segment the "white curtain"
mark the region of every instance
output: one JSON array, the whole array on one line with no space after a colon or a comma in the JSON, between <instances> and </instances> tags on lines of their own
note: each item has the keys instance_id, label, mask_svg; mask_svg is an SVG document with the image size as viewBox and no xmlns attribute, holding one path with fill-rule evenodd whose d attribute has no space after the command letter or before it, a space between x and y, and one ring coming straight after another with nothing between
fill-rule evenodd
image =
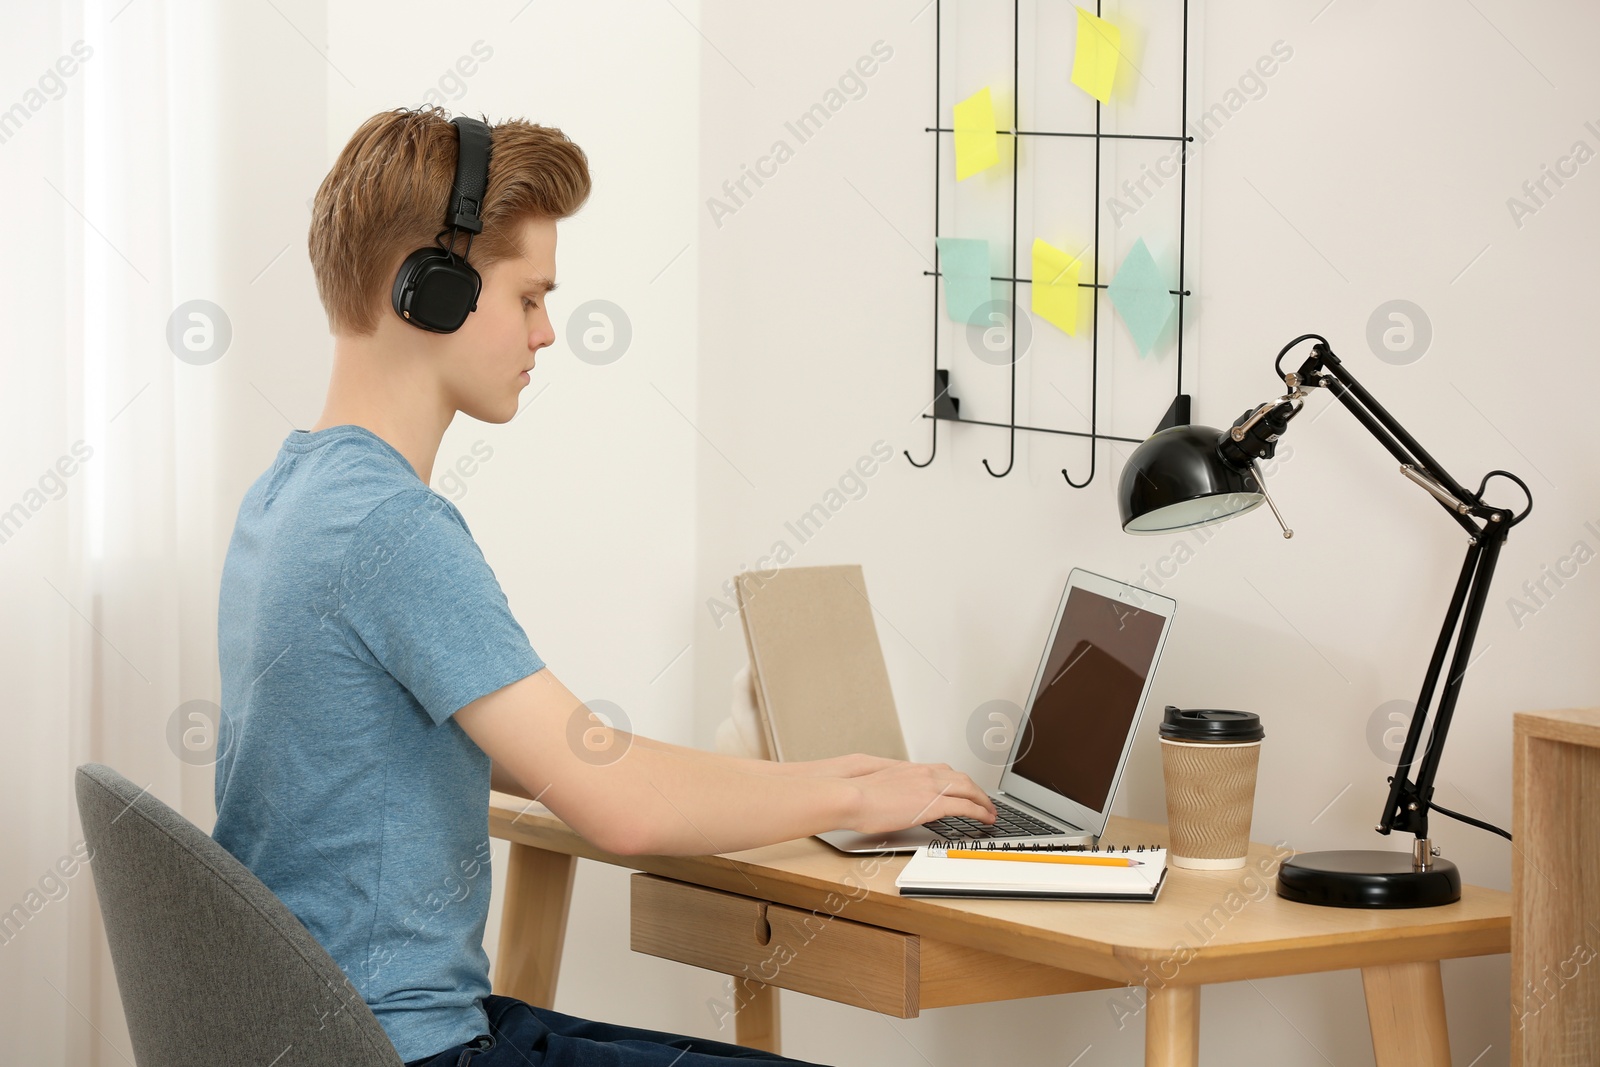
<instances>
[{"instance_id":1,"label":"white curtain","mask_svg":"<svg viewBox=\"0 0 1600 1067\"><path fill-rule=\"evenodd\" d=\"M0 163L9 234L0 274L5 312L0 418L0 675L7 681L0 778L5 813L0 866L0 1030L9 1053L43 1064L129 1064L133 1063L89 869L71 858L81 834L73 793L73 770L84 761L107 763L208 830L212 823L211 768L194 750L205 743L204 717L169 726L186 701L216 701L215 593L223 546L217 538L215 399L227 363L167 343L168 319L181 303L213 294L214 179L206 170L207 54L216 54L214 18L202 8L150 0L15 5L3 16ZM204 341L205 321L188 318L191 345Z\"/></svg>"}]
</instances>

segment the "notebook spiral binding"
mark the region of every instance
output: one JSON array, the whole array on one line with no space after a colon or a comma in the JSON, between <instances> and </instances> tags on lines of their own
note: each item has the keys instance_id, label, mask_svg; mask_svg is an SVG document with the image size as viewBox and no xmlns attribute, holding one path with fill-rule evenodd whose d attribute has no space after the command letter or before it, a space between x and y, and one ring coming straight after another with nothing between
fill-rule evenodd
<instances>
[{"instance_id":1,"label":"notebook spiral binding","mask_svg":"<svg viewBox=\"0 0 1600 1067\"><path fill-rule=\"evenodd\" d=\"M940 853L951 850L1012 850L1058 852L1111 853L1138 853L1158 851L1165 847L1159 845L1131 844L1117 845L1111 844L1090 846L1078 845L1060 845L1045 843L1015 843L992 839L974 841L957 844L929 845L929 853Z\"/></svg>"}]
</instances>

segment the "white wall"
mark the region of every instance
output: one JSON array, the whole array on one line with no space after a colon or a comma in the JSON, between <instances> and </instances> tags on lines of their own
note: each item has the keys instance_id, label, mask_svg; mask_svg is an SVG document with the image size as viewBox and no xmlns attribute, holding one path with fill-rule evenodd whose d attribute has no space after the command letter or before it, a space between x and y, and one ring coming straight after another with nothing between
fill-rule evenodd
<instances>
[{"instance_id":1,"label":"white wall","mask_svg":"<svg viewBox=\"0 0 1600 1067\"><path fill-rule=\"evenodd\" d=\"M1212 540L1120 534L1113 491L1130 445L1101 444L1092 485L1073 491L1058 471L1086 475L1086 442L1021 433L1013 473L995 480L979 464L1006 465L1004 430L941 424L935 464L917 471L899 452L927 458L931 267L934 8L923 3L703 4L701 201L784 138L796 152L721 225L701 203L701 429L697 583L700 597L786 539L798 564L862 563L912 758L947 761L991 785L998 775L966 746L968 716L989 699L1024 700L1065 573L1075 565L1130 579L1161 567L1180 607L1150 703L1253 709L1268 726L1253 836L1305 848L1404 845L1370 832L1381 811L1386 768L1366 737L1384 702L1414 699L1466 546L1464 537L1348 414L1320 395L1291 429L1269 484L1297 536L1286 542L1266 511L1216 529ZM1600 273L1581 237L1595 235L1600 181L1588 165L1519 229L1505 201L1581 139L1600 149L1593 66L1577 50L1597 29L1594 9L1577 5L1309 3L1192 4L1190 118L1223 101L1234 111L1191 163L1185 380L1198 422L1219 425L1280 392L1270 367L1279 346L1303 331L1322 332L1375 395L1469 488L1491 467L1519 473L1538 497L1532 515L1508 540L1438 781L1437 801L1509 827L1511 715L1518 710L1593 704L1600 676L1590 649L1600 587L1587 566L1518 627L1506 601L1580 542L1599 550L1600 500L1583 417L1597 379L1586 315ZM1141 1063L1142 1024L1118 1030L1107 993L941 1010L902 1022L784 993L785 1052L826 1062L1040 1062ZM1216 986L1203 997L1204 1063L1371 1063L1357 971ZM1092 238L1092 146L1026 143L1020 175L1022 275L1032 236ZM1023 128L1092 128L1093 111L1067 82L1072 30L1068 5L1022 3ZM1172 390L1172 344L1141 360L1102 299L1100 429L1137 438L1151 430ZM1106 109L1106 131L1169 132L1177 116L1176 3L1107 3L1106 16L1144 26L1133 105ZM992 82L1004 124L1010 92L1010 3L945 4L944 107ZM1444 964L1455 1060L1482 1066L1508 1063L1507 956ZM1089 346L1039 324L1018 372L1018 420L1086 429ZM945 234L1009 240L1010 171L954 185L948 156L941 180ZM744 652L736 623L717 628L702 605L696 632L698 736L706 744ZM1008 372L975 359L955 326L941 326L940 355L971 418L1006 420ZM1416 302L1432 321L1432 346L1411 365L1381 363L1365 341L1369 314L1394 297ZM1119 229L1102 214L1102 264L1108 275L1141 233L1160 261L1174 252L1175 180ZM784 531L881 438L895 447L893 460L807 544ZM1510 844L1437 816L1434 837L1474 884L1509 889ZM895 53L807 144L784 129L880 38ZM1119 799L1120 813L1160 820L1164 807L1154 723L1146 721ZM1253 99L1225 95L1278 40L1293 50ZM1103 179L1137 178L1152 148L1130 142L1105 155Z\"/></svg>"}]
</instances>

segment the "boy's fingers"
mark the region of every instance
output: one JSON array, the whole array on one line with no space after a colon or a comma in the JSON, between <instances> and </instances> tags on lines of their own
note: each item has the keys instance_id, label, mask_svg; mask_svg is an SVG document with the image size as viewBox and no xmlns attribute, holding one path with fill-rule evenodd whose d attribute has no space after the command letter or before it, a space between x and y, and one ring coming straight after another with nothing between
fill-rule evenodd
<instances>
[{"instance_id":1,"label":"boy's fingers","mask_svg":"<svg viewBox=\"0 0 1600 1067\"><path fill-rule=\"evenodd\" d=\"M968 776L963 775L959 781L962 788L962 793L978 807L988 814L993 815L997 814L992 801L985 790L980 787Z\"/></svg>"}]
</instances>

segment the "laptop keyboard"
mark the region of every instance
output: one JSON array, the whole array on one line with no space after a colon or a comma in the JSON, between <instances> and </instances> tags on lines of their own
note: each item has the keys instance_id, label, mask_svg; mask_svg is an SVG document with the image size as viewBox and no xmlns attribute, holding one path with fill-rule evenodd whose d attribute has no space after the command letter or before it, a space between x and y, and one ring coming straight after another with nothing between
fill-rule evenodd
<instances>
[{"instance_id":1,"label":"laptop keyboard","mask_svg":"<svg viewBox=\"0 0 1600 1067\"><path fill-rule=\"evenodd\" d=\"M993 825L960 816L951 816L921 824L949 840L968 840L1050 835L1063 835L1065 831L1037 819L995 797L990 796L997 809L997 819Z\"/></svg>"}]
</instances>

